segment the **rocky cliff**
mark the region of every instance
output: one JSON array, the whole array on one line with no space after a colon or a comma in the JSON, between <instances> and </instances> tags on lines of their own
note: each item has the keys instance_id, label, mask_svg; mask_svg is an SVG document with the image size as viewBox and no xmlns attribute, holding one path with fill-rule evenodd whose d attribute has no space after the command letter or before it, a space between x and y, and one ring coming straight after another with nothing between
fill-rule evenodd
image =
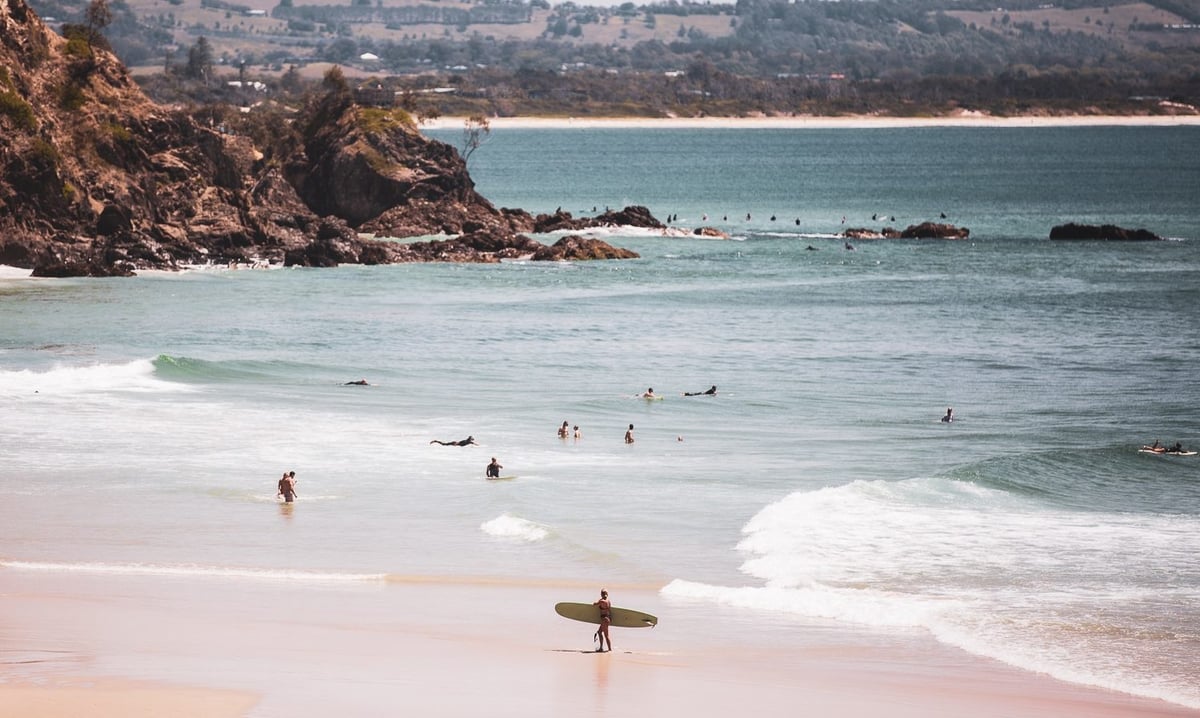
<instances>
[{"instance_id":1,"label":"rocky cliff","mask_svg":"<svg viewBox=\"0 0 1200 718\"><path fill-rule=\"evenodd\" d=\"M423 137L403 112L358 107L339 76L326 79L327 91L290 119L276 123L268 134L235 134L211 119L207 124L183 110L159 107L144 95L98 33L77 25L63 37L47 29L22 0L0 0L0 263L33 269L36 276L123 275L140 268L176 268L190 264L268 261L317 266L349 262L373 264L412 261L496 261L509 255L542 258L601 258L638 256L600 242L571 240L557 251L519 234L534 231L535 219L522 210L498 209L476 192L463 160L451 146ZM446 242L402 243L364 239L368 235L406 237L433 234L462 235Z\"/></svg>"}]
</instances>

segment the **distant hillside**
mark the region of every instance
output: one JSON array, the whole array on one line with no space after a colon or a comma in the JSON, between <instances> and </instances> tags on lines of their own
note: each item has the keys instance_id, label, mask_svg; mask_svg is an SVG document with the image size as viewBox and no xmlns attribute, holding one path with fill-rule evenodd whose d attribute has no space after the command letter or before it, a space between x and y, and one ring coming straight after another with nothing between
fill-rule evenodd
<instances>
[{"instance_id":1,"label":"distant hillside","mask_svg":"<svg viewBox=\"0 0 1200 718\"><path fill-rule=\"evenodd\" d=\"M1195 0L1063 0L1059 2L974 0L740 0L735 4L676 2L599 8L567 3L478 0L449 3L432 0L348 0L337 4L303 0L130 0L112 3L116 17L108 36L116 51L142 67L139 76L186 62L188 50L202 37L209 43L216 71L268 76L316 62L340 64L349 76L403 75L427 78L407 83L411 90L451 87L429 102L434 112L569 112L571 107L622 114L788 112L800 111L922 113L964 108L1001 112L1050 111L1184 111L1200 102L1200 6ZM33 6L62 20L76 19L83 0L38 0Z\"/></svg>"}]
</instances>

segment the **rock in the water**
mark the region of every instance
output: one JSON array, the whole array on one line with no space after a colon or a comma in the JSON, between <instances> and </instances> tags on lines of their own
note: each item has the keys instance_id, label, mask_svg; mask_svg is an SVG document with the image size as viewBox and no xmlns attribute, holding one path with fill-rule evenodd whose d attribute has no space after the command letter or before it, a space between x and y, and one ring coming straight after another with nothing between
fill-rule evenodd
<instances>
[{"instance_id":1,"label":"rock in the water","mask_svg":"<svg viewBox=\"0 0 1200 718\"><path fill-rule=\"evenodd\" d=\"M1063 225L1059 225L1051 228L1049 239L1076 240L1148 241L1162 240L1161 237L1145 229L1138 229L1132 230L1113 225L1102 225L1098 226L1070 223Z\"/></svg>"},{"instance_id":2,"label":"rock in the water","mask_svg":"<svg viewBox=\"0 0 1200 718\"><path fill-rule=\"evenodd\" d=\"M927 238L950 239L967 239L970 233L969 229L947 224L927 222L916 225L912 225L901 231L899 235L900 238Z\"/></svg>"}]
</instances>

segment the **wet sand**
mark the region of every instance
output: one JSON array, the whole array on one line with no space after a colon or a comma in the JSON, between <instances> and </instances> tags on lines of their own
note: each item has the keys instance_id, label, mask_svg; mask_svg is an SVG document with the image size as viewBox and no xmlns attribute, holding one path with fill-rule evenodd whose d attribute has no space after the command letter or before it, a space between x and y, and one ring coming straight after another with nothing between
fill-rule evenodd
<instances>
[{"instance_id":1,"label":"wet sand","mask_svg":"<svg viewBox=\"0 0 1200 718\"><path fill-rule=\"evenodd\" d=\"M753 707L755 715L881 716L1078 717L1200 716L1200 711L1050 679L944 647L922 632L881 635L842 625L814 625L663 598L653 587L608 586L615 605L647 610L661 618L656 629L613 629L614 653L594 653L593 626L559 618L552 609L558 600L591 601L600 588L563 581L560 585L430 578L340 584L285 581L43 572L0 567L0 715L123 717L142 715L288 717L431 715L444 716L618 716L687 715L691 718L723 718Z\"/></svg>"}]
</instances>

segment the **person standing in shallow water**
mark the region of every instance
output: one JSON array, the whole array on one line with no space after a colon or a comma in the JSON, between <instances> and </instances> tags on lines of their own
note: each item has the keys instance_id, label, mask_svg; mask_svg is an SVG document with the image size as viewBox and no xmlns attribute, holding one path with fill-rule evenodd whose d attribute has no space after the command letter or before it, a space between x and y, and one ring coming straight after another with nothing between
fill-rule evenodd
<instances>
[{"instance_id":1,"label":"person standing in shallow water","mask_svg":"<svg viewBox=\"0 0 1200 718\"><path fill-rule=\"evenodd\" d=\"M602 588L600 595L600 599L592 604L600 609L600 613L601 619L600 626L595 635L599 640L599 647L596 652L604 652L606 641L608 646L607 650L611 652L612 648L611 639L609 633L609 628L611 624L611 604L608 597L608 592Z\"/></svg>"},{"instance_id":2,"label":"person standing in shallow water","mask_svg":"<svg viewBox=\"0 0 1200 718\"><path fill-rule=\"evenodd\" d=\"M293 503L296 496L295 483L295 471L285 472L279 481L277 487L277 497L281 495L286 503Z\"/></svg>"},{"instance_id":3,"label":"person standing in shallow water","mask_svg":"<svg viewBox=\"0 0 1200 718\"><path fill-rule=\"evenodd\" d=\"M486 478L500 478L500 470L504 467L498 463L496 457L492 457L490 462L486 468Z\"/></svg>"},{"instance_id":4,"label":"person standing in shallow water","mask_svg":"<svg viewBox=\"0 0 1200 718\"><path fill-rule=\"evenodd\" d=\"M941 422L946 423L951 423L953 420L953 411L952 407L948 407L945 415L941 418Z\"/></svg>"},{"instance_id":5,"label":"person standing in shallow water","mask_svg":"<svg viewBox=\"0 0 1200 718\"><path fill-rule=\"evenodd\" d=\"M634 426L633 424L629 424L627 431L625 435L624 440L626 444L630 444L634 443L634 438L633 434Z\"/></svg>"},{"instance_id":6,"label":"person standing in shallow water","mask_svg":"<svg viewBox=\"0 0 1200 718\"><path fill-rule=\"evenodd\" d=\"M558 436L563 439L568 438L569 434L569 425L567 421L564 421L561 426L558 430Z\"/></svg>"}]
</instances>

